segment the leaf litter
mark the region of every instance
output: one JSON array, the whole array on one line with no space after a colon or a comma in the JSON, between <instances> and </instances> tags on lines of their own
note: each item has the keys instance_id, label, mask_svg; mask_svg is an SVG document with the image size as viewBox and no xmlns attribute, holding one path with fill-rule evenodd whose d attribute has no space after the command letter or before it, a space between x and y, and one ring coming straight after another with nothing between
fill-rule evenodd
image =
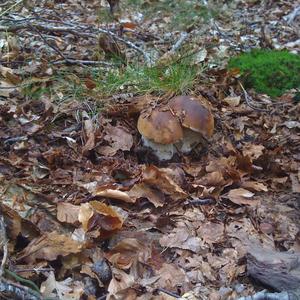
<instances>
[{"instance_id":1,"label":"leaf litter","mask_svg":"<svg viewBox=\"0 0 300 300\"><path fill-rule=\"evenodd\" d=\"M195 18L182 32L168 29L174 14L161 8L162 18L145 16L143 9L117 1L108 1L114 16L107 21L101 19L108 8L106 1L42 1L33 7L28 3L8 11L0 22L7 34L0 34L1 58L0 75L0 186L1 210L8 240L8 259L4 268L18 276L12 277L26 286L26 280L36 284L41 289L27 299L159 299L235 299L253 294L260 289L250 280L250 276L265 284L278 288L281 278L274 278L273 262L268 258L279 255L283 262L288 252L299 256L299 197L300 175L299 102L293 102L295 91L289 91L275 104L268 96L242 90L235 75L223 69L229 58L240 51L260 46L299 52L297 40L298 23L297 8L292 1L266 2L264 6L256 1L236 1L216 3L220 11L210 22ZM139 52L140 63L149 57L161 64L176 58L176 41L182 41L184 50L195 60L192 64L205 66L206 70L189 93L207 98L217 123L213 137L204 147L195 149L188 155L179 153L170 161L161 162L142 146L136 125L138 114L145 108L151 109L173 96L159 92L145 95L131 92L129 88L137 82L125 83L107 97L99 92L101 84L93 74L99 69L87 66L102 60L116 62L117 66L133 62ZM25 27L21 18L37 18L40 27ZM263 273L252 266L267 262L271 272ZM17 22L25 33L10 31L11 22ZM115 35L102 33L97 41L96 28L104 28ZM167 1L145 1L145 7ZM249 96L258 109L248 106ZM74 35L74 28L87 36ZM70 26L65 30L58 30L55 26ZM203 0L203 9L210 6ZM278 292L286 290L284 284Z\"/></svg>"}]
</instances>

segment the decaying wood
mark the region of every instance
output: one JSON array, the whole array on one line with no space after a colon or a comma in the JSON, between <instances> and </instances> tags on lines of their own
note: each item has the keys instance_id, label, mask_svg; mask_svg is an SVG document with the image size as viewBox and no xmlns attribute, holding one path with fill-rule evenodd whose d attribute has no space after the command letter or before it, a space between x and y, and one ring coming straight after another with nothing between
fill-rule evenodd
<instances>
[{"instance_id":1,"label":"decaying wood","mask_svg":"<svg viewBox=\"0 0 300 300\"><path fill-rule=\"evenodd\" d=\"M248 275L259 282L265 286L269 287L276 291L290 291L298 289L300 286L300 253L277 252L272 250L268 250L260 248L253 248L247 253L247 265Z\"/></svg>"},{"instance_id":2,"label":"decaying wood","mask_svg":"<svg viewBox=\"0 0 300 300\"><path fill-rule=\"evenodd\" d=\"M294 292L289 292L271 293L264 290L253 295L239 298L238 300L299 300L300 298L300 290L298 294L297 294Z\"/></svg>"}]
</instances>

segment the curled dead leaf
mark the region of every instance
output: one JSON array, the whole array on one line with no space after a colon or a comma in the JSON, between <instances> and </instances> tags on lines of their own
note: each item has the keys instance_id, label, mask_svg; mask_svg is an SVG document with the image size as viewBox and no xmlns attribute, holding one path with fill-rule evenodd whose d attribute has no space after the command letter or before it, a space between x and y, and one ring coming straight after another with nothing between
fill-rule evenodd
<instances>
[{"instance_id":1,"label":"curled dead leaf","mask_svg":"<svg viewBox=\"0 0 300 300\"><path fill-rule=\"evenodd\" d=\"M207 243L215 243L220 242L223 240L224 236L224 224L220 223L209 222L205 222L205 223L201 225L197 231L198 235Z\"/></svg>"},{"instance_id":2,"label":"curled dead leaf","mask_svg":"<svg viewBox=\"0 0 300 300\"><path fill-rule=\"evenodd\" d=\"M69 236L60 234L56 232L52 232L50 233L46 233L40 237L32 240L22 252L18 255L18 261L25 261L28 263L32 263L39 259L42 259L50 261L56 260L58 256L66 256L70 254L75 254L81 252L82 248L83 248L83 244L78 242L74 240Z\"/></svg>"},{"instance_id":3,"label":"curled dead leaf","mask_svg":"<svg viewBox=\"0 0 300 300\"><path fill-rule=\"evenodd\" d=\"M170 196L175 200L179 200L184 199L188 196L187 195L179 185L174 182L166 172L152 165L146 167L143 172L143 182L144 182L159 189L164 193Z\"/></svg>"},{"instance_id":4,"label":"curled dead leaf","mask_svg":"<svg viewBox=\"0 0 300 300\"><path fill-rule=\"evenodd\" d=\"M134 285L135 281L133 276L124 272L124 271L116 269L114 269L113 272L113 277L108 287L108 291L110 295L111 296L116 295L120 292L129 288ZM117 298L112 298L115 299Z\"/></svg>"},{"instance_id":5,"label":"curled dead leaf","mask_svg":"<svg viewBox=\"0 0 300 300\"><path fill-rule=\"evenodd\" d=\"M44 298L57 298L63 300L79 300L84 293L84 287L83 283L78 281L74 281L70 278L68 278L62 281L57 281L55 277L54 272L51 271L49 276L48 277L41 285L41 292Z\"/></svg>"},{"instance_id":6,"label":"curled dead leaf","mask_svg":"<svg viewBox=\"0 0 300 300\"><path fill-rule=\"evenodd\" d=\"M139 183L141 184L135 184L131 190L128 193L132 199L146 198L150 202L156 207L162 207L165 202L165 198L163 193L160 191L144 183Z\"/></svg>"},{"instance_id":7,"label":"curled dead leaf","mask_svg":"<svg viewBox=\"0 0 300 300\"><path fill-rule=\"evenodd\" d=\"M57 204L57 219L61 222L69 223L70 224L75 224L77 221L78 223L78 216L80 208L80 206L77 206L69 203L63 202Z\"/></svg>"},{"instance_id":8,"label":"curled dead leaf","mask_svg":"<svg viewBox=\"0 0 300 300\"><path fill-rule=\"evenodd\" d=\"M243 188L237 188L239 189L234 189L230 190L227 196L229 200L233 202L234 203L241 205L242 204L255 206L260 203L258 202L260 201L251 199L254 195L255 194Z\"/></svg>"},{"instance_id":9,"label":"curled dead leaf","mask_svg":"<svg viewBox=\"0 0 300 300\"><path fill-rule=\"evenodd\" d=\"M93 193L93 195L98 196L100 196L114 199L123 201L129 203L135 203L136 201L136 199L130 196L128 192L117 190L118 189L107 188L99 187L101 188L97 188Z\"/></svg>"},{"instance_id":10,"label":"curled dead leaf","mask_svg":"<svg viewBox=\"0 0 300 300\"><path fill-rule=\"evenodd\" d=\"M257 159L258 158L263 154L265 147L263 145L247 144L243 149L243 154L244 156L248 156L253 160Z\"/></svg>"},{"instance_id":11,"label":"curled dead leaf","mask_svg":"<svg viewBox=\"0 0 300 300\"><path fill-rule=\"evenodd\" d=\"M105 133L104 139L108 144L109 145L100 146L97 148L97 152L105 156L113 156L120 150L125 151L129 151L133 145L133 139L132 134L128 132L128 130L124 127L119 125L117 126L113 126L109 124L108 123L105 129Z\"/></svg>"},{"instance_id":12,"label":"curled dead leaf","mask_svg":"<svg viewBox=\"0 0 300 300\"><path fill-rule=\"evenodd\" d=\"M249 189L250 191L267 192L268 190L267 186L262 183L255 181L245 181L243 182L242 183L242 187L246 189Z\"/></svg>"},{"instance_id":13,"label":"curled dead leaf","mask_svg":"<svg viewBox=\"0 0 300 300\"><path fill-rule=\"evenodd\" d=\"M142 263L146 263L151 256L151 249L144 244L140 241L134 238L126 238L117 244L108 254L108 258L111 263L117 268L125 270L130 268L134 262L134 261L138 261Z\"/></svg>"},{"instance_id":14,"label":"curled dead leaf","mask_svg":"<svg viewBox=\"0 0 300 300\"><path fill-rule=\"evenodd\" d=\"M85 232L90 231L96 228L108 232L114 231L122 228L123 222L123 218L116 212L114 208L103 203L98 201L90 201L92 202L81 204L79 212L78 220L82 223L82 226Z\"/></svg>"}]
</instances>

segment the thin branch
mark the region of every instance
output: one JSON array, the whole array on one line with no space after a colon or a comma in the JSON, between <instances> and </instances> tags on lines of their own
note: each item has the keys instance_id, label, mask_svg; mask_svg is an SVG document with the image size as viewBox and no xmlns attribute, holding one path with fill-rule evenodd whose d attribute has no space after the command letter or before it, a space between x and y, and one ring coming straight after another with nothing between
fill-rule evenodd
<instances>
[{"instance_id":1,"label":"thin branch","mask_svg":"<svg viewBox=\"0 0 300 300\"><path fill-rule=\"evenodd\" d=\"M24 278L11 271L7 269L5 269L5 275L8 275L15 279L17 281L27 286L33 290L39 293L40 293L39 287L32 281Z\"/></svg>"},{"instance_id":2,"label":"thin branch","mask_svg":"<svg viewBox=\"0 0 300 300\"><path fill-rule=\"evenodd\" d=\"M22 2L23 2L23 0L19 0L3 12L0 14L0 18L1 17L17 6L19 4Z\"/></svg>"},{"instance_id":3,"label":"thin branch","mask_svg":"<svg viewBox=\"0 0 300 300\"><path fill-rule=\"evenodd\" d=\"M178 40L172 47L170 51L168 52L175 52L180 48L184 41L188 38L189 34L186 32L182 32L179 39Z\"/></svg>"},{"instance_id":4,"label":"thin branch","mask_svg":"<svg viewBox=\"0 0 300 300\"><path fill-rule=\"evenodd\" d=\"M256 110L260 111L265 112L269 110L259 108L254 105L253 104L251 101L249 96L247 92L239 80L238 82L244 94L244 97L247 105L251 108L255 110Z\"/></svg>"},{"instance_id":5,"label":"thin branch","mask_svg":"<svg viewBox=\"0 0 300 300\"><path fill-rule=\"evenodd\" d=\"M213 199L209 198L202 198L204 199L199 198L195 198L195 199L188 200L187 203L189 205L211 205L216 203L217 202Z\"/></svg>"},{"instance_id":6,"label":"thin branch","mask_svg":"<svg viewBox=\"0 0 300 300\"><path fill-rule=\"evenodd\" d=\"M30 24L29 23L29 27L39 35L45 43L47 45L57 53L62 59L63 60L58 60L54 62L51 63L56 64L58 64L65 63L69 65L83 65L81 66L88 65L99 65L108 67L112 67L114 66L113 64L102 61L94 61L78 60L66 57L59 48L54 46L50 44L47 40L40 32L40 31L35 28Z\"/></svg>"},{"instance_id":7,"label":"thin branch","mask_svg":"<svg viewBox=\"0 0 300 300\"><path fill-rule=\"evenodd\" d=\"M1 277L0 284L0 292L8 295L9 299L17 299L36 300L42 300L42 298L39 293L29 288L2 278Z\"/></svg>"},{"instance_id":8,"label":"thin branch","mask_svg":"<svg viewBox=\"0 0 300 300\"><path fill-rule=\"evenodd\" d=\"M28 22L28 26L35 32L39 35L44 42L60 56L66 61L68 60L62 52L56 47L50 44L47 40L40 32L40 31L35 28L30 24Z\"/></svg>"},{"instance_id":9,"label":"thin branch","mask_svg":"<svg viewBox=\"0 0 300 300\"><path fill-rule=\"evenodd\" d=\"M3 256L0 269L0 278L3 276L4 272L5 265L8 257L8 245L7 247L8 241L6 231L6 227L5 225L4 218L1 214L0 219L0 231L1 245L3 249Z\"/></svg>"},{"instance_id":10,"label":"thin branch","mask_svg":"<svg viewBox=\"0 0 300 300\"><path fill-rule=\"evenodd\" d=\"M296 6L298 7L295 7L293 11L284 17L284 20L290 25L299 14L300 16L300 6Z\"/></svg>"},{"instance_id":11,"label":"thin branch","mask_svg":"<svg viewBox=\"0 0 300 300\"><path fill-rule=\"evenodd\" d=\"M51 62L50 63L54 65L62 64L75 65L80 65L85 66L83 65L94 66L113 67L117 66L116 65L103 61L96 61L82 60L67 58L65 58L65 59L53 61Z\"/></svg>"},{"instance_id":12,"label":"thin branch","mask_svg":"<svg viewBox=\"0 0 300 300\"><path fill-rule=\"evenodd\" d=\"M157 291L168 295L177 299L182 298L177 294L162 288L158 288Z\"/></svg>"},{"instance_id":13,"label":"thin branch","mask_svg":"<svg viewBox=\"0 0 300 300\"><path fill-rule=\"evenodd\" d=\"M112 37L118 41L124 44L138 52L142 54L147 64L151 65L153 62L149 54L144 51L133 43L119 36L113 32L105 29L91 27L83 26L72 24L64 26L54 26L46 24L39 22L29 22L26 20L18 24L0 25L0 31L11 32L16 32L23 29L33 28L37 29L41 31L50 32L59 32L70 33L76 36L80 36L81 37L97 39L99 33L104 33ZM84 32L84 30L89 31L90 29L94 33L88 32ZM48 21L51 22L51 20Z\"/></svg>"}]
</instances>

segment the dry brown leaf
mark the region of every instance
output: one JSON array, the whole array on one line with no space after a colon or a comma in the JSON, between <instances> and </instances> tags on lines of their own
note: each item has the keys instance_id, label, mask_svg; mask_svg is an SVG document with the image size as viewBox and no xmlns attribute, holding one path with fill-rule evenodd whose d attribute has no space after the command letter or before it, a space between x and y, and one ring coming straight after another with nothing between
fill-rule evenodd
<instances>
[{"instance_id":1,"label":"dry brown leaf","mask_svg":"<svg viewBox=\"0 0 300 300\"><path fill-rule=\"evenodd\" d=\"M10 95L10 94L19 90L15 85L8 82L9 81L2 81L4 80L0 81L0 96L8 98Z\"/></svg>"},{"instance_id":2,"label":"dry brown leaf","mask_svg":"<svg viewBox=\"0 0 300 300\"><path fill-rule=\"evenodd\" d=\"M98 201L90 201L92 202L81 204L78 220L82 223L83 229L87 232L96 229L105 230L103 231L109 232L117 230L121 228L123 224L123 218L110 206Z\"/></svg>"},{"instance_id":3,"label":"dry brown leaf","mask_svg":"<svg viewBox=\"0 0 300 300\"><path fill-rule=\"evenodd\" d=\"M95 130L94 125L92 120L86 112L85 111L82 113L84 120L84 129L86 140L85 144L83 147L83 152L89 151L93 149L95 146Z\"/></svg>"},{"instance_id":4,"label":"dry brown leaf","mask_svg":"<svg viewBox=\"0 0 300 300\"><path fill-rule=\"evenodd\" d=\"M208 222L206 222L202 224L197 231L198 235L207 243L212 244L210 243L215 243L222 242L224 238L224 224L220 223Z\"/></svg>"},{"instance_id":5,"label":"dry brown leaf","mask_svg":"<svg viewBox=\"0 0 300 300\"><path fill-rule=\"evenodd\" d=\"M194 176L192 177L197 177L203 169L203 166L201 164L197 163L192 163L188 164L185 164L183 167L184 171L189 175Z\"/></svg>"},{"instance_id":6,"label":"dry brown leaf","mask_svg":"<svg viewBox=\"0 0 300 300\"><path fill-rule=\"evenodd\" d=\"M200 237L195 237L193 232L191 232L185 227L180 227L182 228L177 228L173 230L170 234L166 234L162 236L159 241L162 247L183 249L192 251L196 253L200 253L204 246L202 241Z\"/></svg>"},{"instance_id":7,"label":"dry brown leaf","mask_svg":"<svg viewBox=\"0 0 300 300\"><path fill-rule=\"evenodd\" d=\"M152 165L146 167L143 172L143 182L144 182L159 189L164 193L170 196L175 200L179 200L183 199L187 197L187 194L183 191L181 187L176 184L164 171Z\"/></svg>"},{"instance_id":8,"label":"dry brown leaf","mask_svg":"<svg viewBox=\"0 0 300 300\"><path fill-rule=\"evenodd\" d=\"M160 278L155 284L158 288L163 288L170 291L175 291L177 285L181 285L181 286L188 283L188 279L184 271L175 265L174 264L170 264L164 263L161 269L157 271L157 275L161 277Z\"/></svg>"},{"instance_id":9,"label":"dry brown leaf","mask_svg":"<svg viewBox=\"0 0 300 300\"><path fill-rule=\"evenodd\" d=\"M57 219L61 222L65 222L71 224L75 224L77 221L78 223L78 218L80 207L69 203L63 202L57 204Z\"/></svg>"},{"instance_id":10,"label":"dry brown leaf","mask_svg":"<svg viewBox=\"0 0 300 300\"><path fill-rule=\"evenodd\" d=\"M227 183L224 179L222 172L218 171L214 171L210 173L209 173L200 179L201 180L196 181L198 185L199 184L204 185L208 187L213 186L221 186L226 184Z\"/></svg>"},{"instance_id":11,"label":"dry brown leaf","mask_svg":"<svg viewBox=\"0 0 300 300\"><path fill-rule=\"evenodd\" d=\"M103 155L108 156L114 156L119 150L126 151L130 151L130 150L133 145L133 139L132 134L130 134L126 128L119 125L117 126L113 126L109 124L108 123L105 129L106 135L104 136L104 140L109 144L106 146L101 146L97 148L97 152Z\"/></svg>"},{"instance_id":12,"label":"dry brown leaf","mask_svg":"<svg viewBox=\"0 0 300 300\"><path fill-rule=\"evenodd\" d=\"M74 282L71 278L68 278L62 281L57 281L55 278L54 272L50 272L50 274L46 280L41 284L41 292L44 298L57 298L61 300L79 300L84 293L84 287L83 283L78 281Z\"/></svg>"},{"instance_id":13,"label":"dry brown leaf","mask_svg":"<svg viewBox=\"0 0 300 300\"><path fill-rule=\"evenodd\" d=\"M144 183L139 183L141 184L135 184L132 189L128 192L129 196L134 199L145 198L146 198L156 207L161 207L165 204L165 199L164 194L160 191L153 188Z\"/></svg>"},{"instance_id":14,"label":"dry brown leaf","mask_svg":"<svg viewBox=\"0 0 300 300\"><path fill-rule=\"evenodd\" d=\"M122 191L116 189L106 188L100 188L102 187L98 188L93 192L93 195L98 196L100 196L115 199L123 201L129 203L134 203L136 202L136 198L131 197L128 192Z\"/></svg>"},{"instance_id":15,"label":"dry brown leaf","mask_svg":"<svg viewBox=\"0 0 300 300\"><path fill-rule=\"evenodd\" d=\"M146 245L134 238L126 238L117 244L108 254L108 259L113 265L119 269L129 269L132 265L134 261L138 261L142 263L146 263L151 256L151 249Z\"/></svg>"},{"instance_id":16,"label":"dry brown leaf","mask_svg":"<svg viewBox=\"0 0 300 300\"><path fill-rule=\"evenodd\" d=\"M163 172L178 185L181 187L185 185L186 183L185 173L184 172L182 168L176 166L172 166L168 168L161 168L159 169Z\"/></svg>"},{"instance_id":17,"label":"dry brown leaf","mask_svg":"<svg viewBox=\"0 0 300 300\"><path fill-rule=\"evenodd\" d=\"M127 289L134 285L135 281L134 277L132 275L128 274L121 270L115 269L113 269L113 277L108 287L108 291L111 297L112 296L118 294L118 292L120 292Z\"/></svg>"},{"instance_id":18,"label":"dry brown leaf","mask_svg":"<svg viewBox=\"0 0 300 300\"><path fill-rule=\"evenodd\" d=\"M206 167L206 171L209 172L219 171L225 169L230 168L235 166L236 161L236 157L232 156L227 157L229 158L224 157L218 158L220 159L211 160L207 166Z\"/></svg>"},{"instance_id":19,"label":"dry brown leaf","mask_svg":"<svg viewBox=\"0 0 300 300\"><path fill-rule=\"evenodd\" d=\"M241 185L243 188L255 191L260 191L258 192L264 191L262 192L267 192L268 190L267 186L262 183L255 181L243 181Z\"/></svg>"},{"instance_id":20,"label":"dry brown leaf","mask_svg":"<svg viewBox=\"0 0 300 300\"><path fill-rule=\"evenodd\" d=\"M259 202L260 201L251 199L254 195L255 194L243 188L237 188L239 189L234 189L229 191L228 196L227 194L228 199L234 203L241 205L242 204L248 205L252 205L254 206L258 204Z\"/></svg>"},{"instance_id":21,"label":"dry brown leaf","mask_svg":"<svg viewBox=\"0 0 300 300\"><path fill-rule=\"evenodd\" d=\"M89 203L85 203L81 204L78 216L78 219L82 224L83 229L86 233L89 229L89 222L92 217L94 214L94 212L92 208Z\"/></svg>"},{"instance_id":22,"label":"dry brown leaf","mask_svg":"<svg viewBox=\"0 0 300 300\"><path fill-rule=\"evenodd\" d=\"M262 155L265 148L263 145L247 144L249 145L244 146L243 149L243 154L244 156L248 156L253 160L257 159L258 158Z\"/></svg>"},{"instance_id":23,"label":"dry brown leaf","mask_svg":"<svg viewBox=\"0 0 300 300\"><path fill-rule=\"evenodd\" d=\"M229 105L229 106L234 107L238 106L240 103L241 97L239 96L229 96L223 99L223 101Z\"/></svg>"},{"instance_id":24,"label":"dry brown leaf","mask_svg":"<svg viewBox=\"0 0 300 300\"><path fill-rule=\"evenodd\" d=\"M56 260L58 256L66 256L73 253L73 254L81 252L84 245L74 240L70 237L66 235L59 234L56 232L52 232L50 233L46 233L40 237L35 239L30 242L24 250L20 253L18 257L18 261L24 260L28 263L32 263L39 259L42 260L42 259L50 261Z\"/></svg>"},{"instance_id":25,"label":"dry brown leaf","mask_svg":"<svg viewBox=\"0 0 300 300\"><path fill-rule=\"evenodd\" d=\"M295 193L300 193L300 182L298 176L295 174L290 174L290 178L292 183L292 191Z\"/></svg>"}]
</instances>

